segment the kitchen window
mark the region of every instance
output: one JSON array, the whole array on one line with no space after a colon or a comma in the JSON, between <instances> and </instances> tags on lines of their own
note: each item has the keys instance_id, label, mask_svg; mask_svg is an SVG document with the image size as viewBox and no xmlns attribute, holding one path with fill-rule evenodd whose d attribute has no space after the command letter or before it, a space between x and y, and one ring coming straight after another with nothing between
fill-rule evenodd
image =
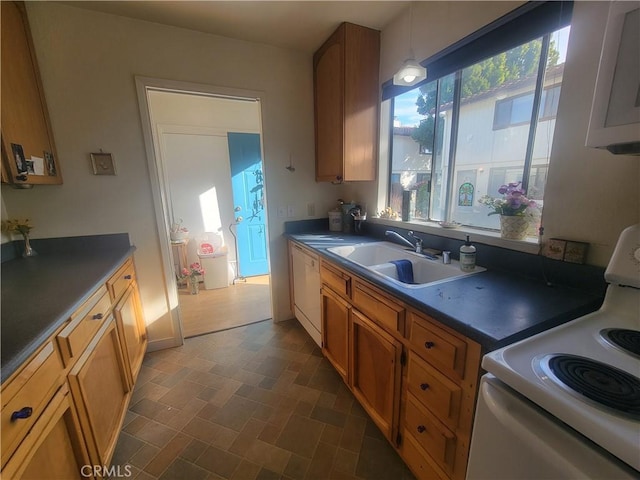
<instances>
[{"instance_id":1,"label":"kitchen window","mask_svg":"<svg viewBox=\"0 0 640 480\"><path fill-rule=\"evenodd\" d=\"M390 185L387 202L395 211L402 211L402 190L416 190L420 198L413 218L424 221L455 221L467 226L499 230L499 216L488 216L490 209L477 201L482 195L499 196L498 189L503 183L520 182L529 195L542 205L557 111L569 33L570 8L562 1L544 16L538 11L538 27L535 36L514 41L513 36L495 35L504 28L519 29L512 24L524 21L530 11L516 16L516 20L492 27L487 35L477 35L475 40L465 45L475 55L470 59L460 52L466 47L452 48L450 52L436 55L431 69L429 60L425 61L429 73L436 72L419 85L401 90L388 84L383 87L383 99L389 99L393 125L390 141ZM407 141L414 141L415 149L408 148ZM407 151L419 153L409 158ZM489 54L482 53L483 44ZM489 43L486 36L494 37Z\"/></svg>"}]
</instances>

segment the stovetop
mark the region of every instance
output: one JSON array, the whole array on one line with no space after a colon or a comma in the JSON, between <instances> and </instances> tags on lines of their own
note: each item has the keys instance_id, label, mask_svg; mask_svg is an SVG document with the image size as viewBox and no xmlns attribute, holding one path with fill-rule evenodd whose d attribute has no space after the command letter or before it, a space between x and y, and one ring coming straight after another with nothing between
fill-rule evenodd
<instances>
[{"instance_id":1,"label":"stovetop","mask_svg":"<svg viewBox=\"0 0 640 480\"><path fill-rule=\"evenodd\" d=\"M604 302L600 310L486 355L481 366L500 380L618 458L640 471L640 357L638 350L638 333L640 325L640 226L636 225L623 232L607 270L606 278L610 282ZM605 393L591 393L586 390L598 385ZM567 386L567 376L576 376L575 385ZM611 372L611 376L605 375L607 370Z\"/></svg>"},{"instance_id":2,"label":"stovetop","mask_svg":"<svg viewBox=\"0 0 640 480\"><path fill-rule=\"evenodd\" d=\"M632 416L624 415L600 405L589 398L585 398L567 391L567 387L556 380L543 367L549 356L562 355L573 355L597 361L619 370L637 379L640 375L640 359L634 355L626 352L606 341L600 333L604 329L613 327L640 331L640 319L631 315L615 315L601 310L484 356L482 364L484 369L576 430L636 469L640 471L640 457L638 453L640 434L640 421ZM636 306L636 312L640 311L640 292L616 287L618 291L608 292L607 299L631 302Z\"/></svg>"}]
</instances>

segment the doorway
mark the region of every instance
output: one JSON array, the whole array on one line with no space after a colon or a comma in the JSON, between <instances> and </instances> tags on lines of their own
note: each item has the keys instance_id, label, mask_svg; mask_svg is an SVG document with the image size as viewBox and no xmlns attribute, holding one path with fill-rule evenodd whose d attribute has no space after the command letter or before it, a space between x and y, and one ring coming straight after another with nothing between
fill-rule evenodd
<instances>
[{"instance_id":1,"label":"doorway","mask_svg":"<svg viewBox=\"0 0 640 480\"><path fill-rule=\"evenodd\" d=\"M270 319L272 315L270 279L268 265L267 218L264 198L265 184L262 171L261 108L259 99L210 94L200 92L146 87L146 96L164 216L159 229L162 243L167 241L170 265L165 274L176 296L178 321L184 338L213 332ZM251 138L246 150L253 160L250 165L245 161L234 159L235 138ZM252 184L242 181L237 187L233 172L237 165L245 165L244 176L249 175L260 182ZM241 270L245 258L258 259L262 262L262 269L245 271ZM250 242L238 242L240 224L250 231ZM240 205L237 198L243 185L244 195L251 202ZM191 294L190 275L197 280L198 294ZM194 263L204 270L203 275L192 275Z\"/></svg>"}]
</instances>

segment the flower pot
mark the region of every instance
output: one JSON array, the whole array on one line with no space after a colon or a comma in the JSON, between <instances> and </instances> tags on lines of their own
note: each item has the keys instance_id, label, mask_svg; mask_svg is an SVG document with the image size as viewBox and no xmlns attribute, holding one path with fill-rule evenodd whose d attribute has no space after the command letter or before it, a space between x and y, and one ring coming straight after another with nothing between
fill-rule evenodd
<instances>
[{"instance_id":1,"label":"flower pot","mask_svg":"<svg viewBox=\"0 0 640 480\"><path fill-rule=\"evenodd\" d=\"M525 238L530 223L528 218L521 216L512 216L500 215L501 233L501 237L506 239L521 240Z\"/></svg>"},{"instance_id":2,"label":"flower pot","mask_svg":"<svg viewBox=\"0 0 640 480\"><path fill-rule=\"evenodd\" d=\"M189 232L187 231L173 231L171 232L170 233L170 237L171 241L178 242L184 241L188 238Z\"/></svg>"}]
</instances>

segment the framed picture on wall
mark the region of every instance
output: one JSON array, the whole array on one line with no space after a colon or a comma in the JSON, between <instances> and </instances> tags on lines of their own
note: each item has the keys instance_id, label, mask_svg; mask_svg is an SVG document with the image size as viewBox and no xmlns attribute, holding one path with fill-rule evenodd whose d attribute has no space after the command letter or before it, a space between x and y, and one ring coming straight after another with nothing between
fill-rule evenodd
<instances>
[{"instance_id":1,"label":"framed picture on wall","mask_svg":"<svg viewBox=\"0 0 640 480\"><path fill-rule=\"evenodd\" d=\"M100 152L101 153L90 153L91 161L94 175L116 175L115 165L114 163L112 154Z\"/></svg>"}]
</instances>

